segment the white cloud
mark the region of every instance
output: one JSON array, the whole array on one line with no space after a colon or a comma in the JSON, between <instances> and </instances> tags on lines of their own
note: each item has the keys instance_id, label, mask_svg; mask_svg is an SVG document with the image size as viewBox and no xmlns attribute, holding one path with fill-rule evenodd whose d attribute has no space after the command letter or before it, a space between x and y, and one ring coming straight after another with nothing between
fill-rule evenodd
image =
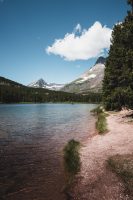
<instances>
[{"instance_id":1,"label":"white cloud","mask_svg":"<svg viewBox=\"0 0 133 200\"><path fill-rule=\"evenodd\" d=\"M74 32L77 33L77 32L81 33L82 28L80 24L76 24L78 25L74 28Z\"/></svg>"},{"instance_id":2,"label":"white cloud","mask_svg":"<svg viewBox=\"0 0 133 200\"><path fill-rule=\"evenodd\" d=\"M49 54L53 54L58 55L65 59L66 60L70 61L81 60L88 60L88 59L97 57L104 54L104 50L109 48L111 43L110 41L111 37L112 29L105 27L107 26L102 26L100 22L96 21L91 27L86 30L84 29L81 33L80 35L76 35L76 32L68 33L67 33L63 39L56 39L54 43L46 48L46 52ZM81 26L79 23L75 28L76 31L81 31Z\"/></svg>"},{"instance_id":3,"label":"white cloud","mask_svg":"<svg viewBox=\"0 0 133 200\"><path fill-rule=\"evenodd\" d=\"M123 22L118 22L114 25L119 25L123 24Z\"/></svg>"}]
</instances>

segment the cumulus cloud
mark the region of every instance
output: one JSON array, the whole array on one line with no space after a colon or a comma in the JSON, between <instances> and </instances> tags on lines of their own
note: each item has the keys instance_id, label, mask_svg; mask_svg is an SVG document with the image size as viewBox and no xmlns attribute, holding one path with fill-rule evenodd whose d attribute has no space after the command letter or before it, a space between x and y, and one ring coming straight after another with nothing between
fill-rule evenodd
<instances>
[{"instance_id":1,"label":"cumulus cloud","mask_svg":"<svg viewBox=\"0 0 133 200\"><path fill-rule=\"evenodd\" d=\"M81 32L81 26L82 25L78 24L77 25L74 30L76 30L74 32L66 34L63 39L56 39L52 45L47 47L45 51L49 54L53 54L58 55L65 59L66 60L70 61L81 60L88 60L88 59L97 57L104 54L104 50L108 49L110 46L110 41L111 37L112 29L102 25L100 22L96 21L93 25L86 30L85 28L82 32ZM79 33L80 31L80 35L76 35L77 30Z\"/></svg>"},{"instance_id":2,"label":"cumulus cloud","mask_svg":"<svg viewBox=\"0 0 133 200\"><path fill-rule=\"evenodd\" d=\"M76 24L78 25L74 28L74 33L78 33L77 32L81 33L82 28L80 24Z\"/></svg>"}]
</instances>

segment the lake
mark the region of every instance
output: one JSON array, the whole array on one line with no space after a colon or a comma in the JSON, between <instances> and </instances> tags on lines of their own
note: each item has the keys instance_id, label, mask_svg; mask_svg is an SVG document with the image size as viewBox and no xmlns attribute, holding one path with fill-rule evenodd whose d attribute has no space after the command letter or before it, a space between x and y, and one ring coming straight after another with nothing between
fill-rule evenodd
<instances>
[{"instance_id":1,"label":"lake","mask_svg":"<svg viewBox=\"0 0 133 200\"><path fill-rule=\"evenodd\" d=\"M63 188L65 184L63 162L63 148L67 141L74 138L82 143L84 143L87 138L92 136L95 124L94 116L90 114L90 111L97 106L93 104L10 104L0 105L0 196L2 200L65 200L65 196L63 192Z\"/></svg>"}]
</instances>

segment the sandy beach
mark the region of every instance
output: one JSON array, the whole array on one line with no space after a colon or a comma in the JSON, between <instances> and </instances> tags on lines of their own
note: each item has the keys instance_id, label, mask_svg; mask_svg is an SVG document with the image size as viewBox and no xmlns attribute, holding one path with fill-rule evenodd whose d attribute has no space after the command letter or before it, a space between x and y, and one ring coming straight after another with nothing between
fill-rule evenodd
<instances>
[{"instance_id":1,"label":"sandy beach","mask_svg":"<svg viewBox=\"0 0 133 200\"><path fill-rule=\"evenodd\" d=\"M107 166L107 160L110 156L118 154L122 155L125 154L131 154L133 151L133 133L132 131L133 127L133 123L127 123L127 119L123 116L128 115L129 111L123 111L115 113L110 113L107 119L108 129L108 133L101 135L97 135L87 141L85 145L81 149L81 159L82 165L80 174L76 178L76 182L74 190L74 194L73 199L92 200L131 200L131 197L124 193L124 185L120 178L115 175Z\"/></svg>"}]
</instances>

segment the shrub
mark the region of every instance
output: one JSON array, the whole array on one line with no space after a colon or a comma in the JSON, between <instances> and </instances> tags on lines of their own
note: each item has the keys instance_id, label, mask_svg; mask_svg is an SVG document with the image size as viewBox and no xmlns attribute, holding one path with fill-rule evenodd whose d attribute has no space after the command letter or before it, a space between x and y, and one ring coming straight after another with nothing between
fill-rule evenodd
<instances>
[{"instance_id":1,"label":"shrub","mask_svg":"<svg viewBox=\"0 0 133 200\"><path fill-rule=\"evenodd\" d=\"M66 170L69 174L74 175L79 171L80 171L80 161L79 150L80 144L79 142L74 140L73 138L72 141L71 139L65 147L64 150L64 158L65 168Z\"/></svg>"},{"instance_id":2,"label":"shrub","mask_svg":"<svg viewBox=\"0 0 133 200\"><path fill-rule=\"evenodd\" d=\"M98 106L98 107L92 110L91 112L92 112L97 116L96 129L98 130L99 134L102 134L106 132L107 130L107 125L106 118L107 114L104 113L104 108L102 106Z\"/></svg>"},{"instance_id":3,"label":"shrub","mask_svg":"<svg viewBox=\"0 0 133 200\"><path fill-rule=\"evenodd\" d=\"M99 114L103 112L102 109L104 109L100 106L97 107L90 111L93 113L98 115Z\"/></svg>"},{"instance_id":4,"label":"shrub","mask_svg":"<svg viewBox=\"0 0 133 200\"><path fill-rule=\"evenodd\" d=\"M99 112L98 117L96 124L96 127L100 135L101 134L102 134L106 132L107 131L107 127L106 116L104 113L100 113Z\"/></svg>"}]
</instances>

